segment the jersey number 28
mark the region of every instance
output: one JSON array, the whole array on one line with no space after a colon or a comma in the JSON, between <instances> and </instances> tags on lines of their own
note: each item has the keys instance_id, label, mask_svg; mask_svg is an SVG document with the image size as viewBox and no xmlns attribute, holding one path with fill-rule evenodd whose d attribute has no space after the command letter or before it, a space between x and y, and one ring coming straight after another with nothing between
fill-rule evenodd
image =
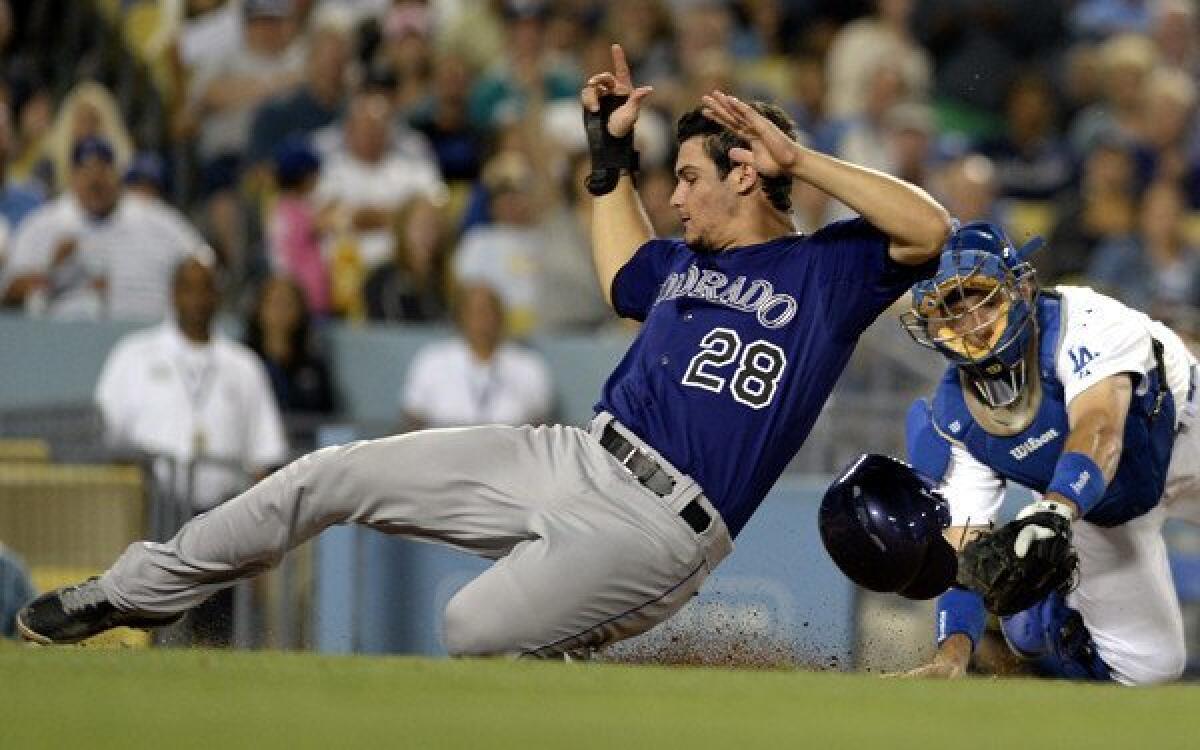
<instances>
[{"instance_id":1,"label":"jersey number 28","mask_svg":"<svg viewBox=\"0 0 1200 750\"><path fill-rule=\"evenodd\" d=\"M786 365L786 356L781 348L765 340L756 340L744 347L737 331L719 326L710 331L701 341L701 350L691 360L682 381L686 385L720 393L725 386L726 378L714 372L738 360L738 365L730 383L730 393L736 401L755 409L762 409L771 402Z\"/></svg>"}]
</instances>

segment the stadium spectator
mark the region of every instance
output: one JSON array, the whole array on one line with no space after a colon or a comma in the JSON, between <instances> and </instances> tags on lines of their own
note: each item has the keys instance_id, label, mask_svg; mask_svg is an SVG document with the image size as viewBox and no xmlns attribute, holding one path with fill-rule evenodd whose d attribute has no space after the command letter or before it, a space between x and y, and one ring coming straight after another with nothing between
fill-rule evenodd
<instances>
[{"instance_id":1,"label":"stadium spectator","mask_svg":"<svg viewBox=\"0 0 1200 750\"><path fill-rule=\"evenodd\" d=\"M3 81L6 105L11 109L13 123L13 140L6 165L6 179L9 183L35 185L45 196L53 177L48 172L48 163L43 158L54 118L54 101L48 88L34 73L24 73Z\"/></svg>"},{"instance_id":2,"label":"stadium spectator","mask_svg":"<svg viewBox=\"0 0 1200 750\"><path fill-rule=\"evenodd\" d=\"M33 212L22 225L13 241L11 256L0 277L0 297L7 306L23 306L30 313L62 318L160 320L167 314L171 271L182 259L192 256L208 259L211 252L199 235L175 210L156 202L122 197L113 148L106 141L92 137L77 142L72 157L71 190Z\"/></svg>"},{"instance_id":3,"label":"stadium spectator","mask_svg":"<svg viewBox=\"0 0 1200 750\"><path fill-rule=\"evenodd\" d=\"M198 68L191 87L188 114L195 118L198 131L198 153L209 169L230 168L235 170L248 145L253 117L259 107L274 96L286 93L302 81L304 52L302 46L296 43L291 0L242 0L243 30L240 45L229 54L215 59L208 65Z\"/></svg>"},{"instance_id":4,"label":"stadium spectator","mask_svg":"<svg viewBox=\"0 0 1200 750\"><path fill-rule=\"evenodd\" d=\"M186 485L186 471L175 472L173 490L187 494L196 513L211 508L242 489L250 477L259 476L288 458L280 419L268 379L256 356L249 349L223 335L213 324L219 301L214 270L195 259L186 259L176 267L172 281L173 316L156 326L131 333L116 344L108 356L96 386L95 399L104 420L107 441L117 452L132 451L170 458L182 467L197 463L193 485ZM172 478L165 473L157 477L164 482Z\"/></svg>"},{"instance_id":5,"label":"stadium spectator","mask_svg":"<svg viewBox=\"0 0 1200 750\"><path fill-rule=\"evenodd\" d=\"M208 68L231 56L237 51L242 35L243 24L239 0L187 0L185 12L176 43L176 54L185 70L192 71Z\"/></svg>"},{"instance_id":6,"label":"stadium spectator","mask_svg":"<svg viewBox=\"0 0 1200 750\"><path fill-rule=\"evenodd\" d=\"M834 153L840 158L883 171L888 171L893 165L889 151L887 117L892 108L909 99L903 78L888 62L880 61L864 81L865 90L863 104L859 113L843 121L840 135L834 146Z\"/></svg>"},{"instance_id":7,"label":"stadium spectator","mask_svg":"<svg viewBox=\"0 0 1200 750\"><path fill-rule=\"evenodd\" d=\"M467 283L460 287L455 302L455 321L460 335L431 344L419 351L412 361L401 395L402 426L406 431L432 427L445 427L485 424L541 424L550 417L553 401L553 388L548 368L540 355L506 340L504 334L505 305L496 291L483 284Z\"/></svg>"},{"instance_id":8,"label":"stadium spectator","mask_svg":"<svg viewBox=\"0 0 1200 750\"><path fill-rule=\"evenodd\" d=\"M431 91L425 101L417 105L411 115L411 121L414 128L427 137L435 153L440 171L448 182L473 181L478 178L482 164L486 138L485 132L475 127L468 117L468 99L472 78L472 72L466 59L454 53L442 53L435 58Z\"/></svg>"},{"instance_id":9,"label":"stadium spectator","mask_svg":"<svg viewBox=\"0 0 1200 750\"><path fill-rule=\"evenodd\" d=\"M12 181L9 177L7 165L14 144L11 119L8 107L0 105L0 270L3 268L14 233L25 217L42 203L42 192L34 186Z\"/></svg>"},{"instance_id":10,"label":"stadium spectator","mask_svg":"<svg viewBox=\"0 0 1200 750\"><path fill-rule=\"evenodd\" d=\"M1088 153L1083 165L1078 190L1070 192L1059 201L1055 211L1056 223L1046 250L1032 259L1043 283L1054 283L1078 277L1085 273L1095 247L1106 239L1126 236L1134 231L1137 206L1135 164L1130 141L1114 136L1107 136L1098 141Z\"/></svg>"},{"instance_id":11,"label":"stadium spectator","mask_svg":"<svg viewBox=\"0 0 1200 750\"><path fill-rule=\"evenodd\" d=\"M663 0L614 0L607 5L603 32L596 35L604 46L604 55L607 55L607 39L621 39L631 66L650 85L658 86L678 77L679 65L674 44L672 17ZM593 69L585 65L585 69Z\"/></svg>"},{"instance_id":12,"label":"stadium spectator","mask_svg":"<svg viewBox=\"0 0 1200 750\"><path fill-rule=\"evenodd\" d=\"M337 121L342 116L347 90L351 45L349 30L334 16L325 15L309 36L304 80L295 88L263 102L255 111L251 127L247 159L249 164L267 167L274 148L292 136L306 136Z\"/></svg>"},{"instance_id":13,"label":"stadium spectator","mask_svg":"<svg viewBox=\"0 0 1200 750\"><path fill-rule=\"evenodd\" d=\"M1151 33L1158 49L1162 64L1195 77L1200 74L1200 43L1197 39L1200 29L1197 25L1197 10L1194 0L1157 0L1153 5L1153 25Z\"/></svg>"},{"instance_id":14,"label":"stadium spectator","mask_svg":"<svg viewBox=\"0 0 1200 750\"><path fill-rule=\"evenodd\" d=\"M875 14L846 23L833 38L827 56L828 111L832 117L845 119L859 117L868 107L869 92L880 65L885 64L897 74L904 89L913 99L922 100L927 97L932 85L933 70L931 56L911 37L910 26L914 0L875 0Z\"/></svg>"},{"instance_id":15,"label":"stadium spectator","mask_svg":"<svg viewBox=\"0 0 1200 750\"><path fill-rule=\"evenodd\" d=\"M504 6L505 54L485 69L472 88L469 100L469 111L472 122L476 127L491 128L522 118L526 104L523 91L532 86L539 87L546 101L573 97L581 82L579 70L572 61L548 53L545 43L545 23L549 8L543 0L506 0Z\"/></svg>"},{"instance_id":16,"label":"stadium spectator","mask_svg":"<svg viewBox=\"0 0 1200 750\"><path fill-rule=\"evenodd\" d=\"M335 311L357 320L364 317L363 284L367 275L394 257L394 228L397 212L410 199L420 195L435 201L444 200L445 188L435 163L425 149L418 151L400 145L392 128L393 109L387 96L375 89L357 93L351 101L342 130L342 147L323 158L316 189L316 200L335 228L327 242Z\"/></svg>"},{"instance_id":17,"label":"stadium spectator","mask_svg":"<svg viewBox=\"0 0 1200 750\"><path fill-rule=\"evenodd\" d=\"M540 267L547 249L545 238L538 226L537 206L534 199L533 170L525 156L518 151L506 151L492 158L484 168L481 182L487 193L491 222L470 228L464 235L454 255L454 277L457 281L487 284L495 289L502 299L506 308L508 333L519 337L528 335L539 325Z\"/></svg>"},{"instance_id":18,"label":"stadium spectator","mask_svg":"<svg viewBox=\"0 0 1200 750\"><path fill-rule=\"evenodd\" d=\"M382 37L375 61L387 68L398 80L393 104L400 115L406 115L427 97L431 86L433 49L430 37L432 30L432 20L430 10L423 2L409 1L395 3L385 17L382 26Z\"/></svg>"},{"instance_id":19,"label":"stadium spectator","mask_svg":"<svg viewBox=\"0 0 1200 750\"><path fill-rule=\"evenodd\" d=\"M48 180L47 185L51 193L57 193L67 188L72 170L72 155L75 145L84 138L95 137L105 140L113 148L115 164L120 174L128 166L133 154L133 143L118 105L111 92L99 83L88 81L76 85L58 107L46 146L46 165L39 168L39 174Z\"/></svg>"},{"instance_id":20,"label":"stadium spectator","mask_svg":"<svg viewBox=\"0 0 1200 750\"><path fill-rule=\"evenodd\" d=\"M996 169L990 159L978 153L968 153L947 163L940 172L937 187L934 192L953 216L964 222L995 219L1001 212L997 199Z\"/></svg>"},{"instance_id":21,"label":"stadium spectator","mask_svg":"<svg viewBox=\"0 0 1200 750\"><path fill-rule=\"evenodd\" d=\"M177 134L189 139L195 132L195 149L200 162L201 179L200 192L205 196L204 215L210 236L224 264L236 273L243 273L247 262L246 211L237 194L256 110L268 100L291 90L301 82L304 71L304 49L295 37L292 3L288 0L242 0L242 41L235 50L196 70L190 86L187 104L180 110Z\"/></svg>"},{"instance_id":22,"label":"stadium spectator","mask_svg":"<svg viewBox=\"0 0 1200 750\"><path fill-rule=\"evenodd\" d=\"M592 329L616 319L605 302L595 276L590 237L592 197L584 187L591 166L586 152L580 152L567 162L562 190L551 191L555 197L551 205L546 207L540 221L542 241L549 250L540 259L538 315L539 330L555 332ZM659 216L668 210L678 221L678 213L670 207L670 191L665 189L674 185L659 180L655 183L659 188L653 197ZM647 182L642 182L642 195L647 196ZM649 198L646 212L650 213Z\"/></svg>"},{"instance_id":23,"label":"stadium spectator","mask_svg":"<svg viewBox=\"0 0 1200 750\"><path fill-rule=\"evenodd\" d=\"M1185 305L1196 305L1200 299L1200 249L1190 244L1184 235L1182 221L1186 208L1184 197L1178 185L1168 182L1159 182L1147 189L1143 195L1138 217L1137 233L1108 238L1098 244L1088 266L1087 275L1089 283L1112 294L1127 304L1155 315Z\"/></svg>"},{"instance_id":24,"label":"stadium spectator","mask_svg":"<svg viewBox=\"0 0 1200 750\"><path fill-rule=\"evenodd\" d=\"M1195 159L1199 156L1195 119L1197 95L1196 85L1192 76L1177 69L1158 67L1146 79L1143 103L1144 111L1136 139L1136 150L1139 186L1162 180L1180 181L1196 169Z\"/></svg>"},{"instance_id":25,"label":"stadium spectator","mask_svg":"<svg viewBox=\"0 0 1200 750\"><path fill-rule=\"evenodd\" d=\"M423 197L415 197L402 207L397 216L397 234L392 261L375 270L367 279L365 289L368 319L378 322L426 322L444 319L447 315L445 268L449 246L447 229L439 206Z\"/></svg>"},{"instance_id":26,"label":"stadium spectator","mask_svg":"<svg viewBox=\"0 0 1200 750\"><path fill-rule=\"evenodd\" d=\"M316 349L312 338L311 317L305 304L303 292L295 281L283 276L272 276L260 283L245 325L245 345L257 354L268 375L277 406L284 415L306 414L311 415L332 413L335 405L330 369L325 359Z\"/></svg>"},{"instance_id":27,"label":"stadium spectator","mask_svg":"<svg viewBox=\"0 0 1200 750\"><path fill-rule=\"evenodd\" d=\"M266 235L269 265L272 272L293 278L303 291L307 308L322 318L331 312L329 272L322 254L320 223L314 197L320 162L313 148L302 139L292 136L276 146L273 157L277 196L268 213Z\"/></svg>"},{"instance_id":28,"label":"stadium spectator","mask_svg":"<svg viewBox=\"0 0 1200 750\"><path fill-rule=\"evenodd\" d=\"M1052 64L1062 52L1065 4L1040 0L924 0L916 5L911 28L935 60L935 94L942 103L943 115L957 128L976 136L993 132L999 125L993 114L1003 112L1004 98L1012 82L1030 62Z\"/></svg>"},{"instance_id":29,"label":"stadium spectator","mask_svg":"<svg viewBox=\"0 0 1200 750\"><path fill-rule=\"evenodd\" d=\"M813 146L823 150L827 148L822 139L826 136L829 126L829 114L826 95L826 78L822 59L820 55L810 52L802 52L791 57L788 81L789 87L783 99L786 109L796 122L799 130L813 140Z\"/></svg>"},{"instance_id":30,"label":"stadium spectator","mask_svg":"<svg viewBox=\"0 0 1200 750\"><path fill-rule=\"evenodd\" d=\"M1009 90L1006 101L1006 123L1004 132L996 137L984 140L979 150L991 159L995 167L999 193L1006 198L1043 201L1055 199L1072 181L1075 169L1073 156L1065 141L1057 131L1057 117L1054 93L1048 80L1040 73L1028 73L1017 79Z\"/></svg>"},{"instance_id":31,"label":"stadium spectator","mask_svg":"<svg viewBox=\"0 0 1200 750\"><path fill-rule=\"evenodd\" d=\"M1147 79L1157 63L1157 52L1152 42L1144 36L1128 34L1114 37L1104 42L1100 49L1102 99L1079 112L1070 124L1068 135L1073 150L1079 154L1087 154L1096 146L1098 141L1107 137L1133 138L1140 131L1144 115L1144 96Z\"/></svg>"},{"instance_id":32,"label":"stadium spectator","mask_svg":"<svg viewBox=\"0 0 1200 750\"><path fill-rule=\"evenodd\" d=\"M892 107L888 112L885 119L887 131L888 159L888 173L926 189L930 189L936 164L934 141L936 134L933 112L928 106L908 100Z\"/></svg>"}]
</instances>

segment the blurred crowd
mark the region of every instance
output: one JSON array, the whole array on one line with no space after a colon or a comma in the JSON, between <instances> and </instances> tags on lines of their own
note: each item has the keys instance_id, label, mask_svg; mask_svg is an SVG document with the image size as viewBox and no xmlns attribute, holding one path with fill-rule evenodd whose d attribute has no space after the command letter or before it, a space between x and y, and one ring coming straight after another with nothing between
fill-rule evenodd
<instances>
[{"instance_id":1,"label":"blurred crowd","mask_svg":"<svg viewBox=\"0 0 1200 750\"><path fill-rule=\"evenodd\" d=\"M496 293L505 335L594 330L614 323L593 278L589 242L589 197L581 185L587 164L577 93L588 73L609 68L611 42L623 44L638 82L656 87L636 132L643 168L639 188L658 233L675 234L679 222L671 205L673 120L714 87L780 103L793 115L808 145L925 186L962 221L984 218L1004 222L1018 238L1041 233L1050 243L1037 261L1043 283L1089 283L1189 330L1200 299L1200 135L1195 114L1200 51L1194 0L469 0L100 0L87 4L118 39L125 64L143 72L162 116L148 121L119 89L129 81L83 53L63 84L64 51L33 43L31 33L59 3L0 2L0 299L6 308L49 317L160 320L169 310L171 271L190 256L218 267L223 310L244 313L247 321L292 320L306 332L330 320L412 323L450 321L459 285L484 285ZM800 183L794 197L798 230L811 230L847 210ZM272 339L254 322L246 326L258 343Z\"/></svg>"}]
</instances>

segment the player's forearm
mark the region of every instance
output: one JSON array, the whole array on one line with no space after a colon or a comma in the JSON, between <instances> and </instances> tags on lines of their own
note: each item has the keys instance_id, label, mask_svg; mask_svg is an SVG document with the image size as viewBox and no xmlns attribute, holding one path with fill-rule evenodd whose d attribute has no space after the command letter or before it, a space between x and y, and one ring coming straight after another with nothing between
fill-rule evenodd
<instances>
[{"instance_id":1,"label":"player's forearm","mask_svg":"<svg viewBox=\"0 0 1200 750\"><path fill-rule=\"evenodd\" d=\"M610 193L594 198L592 214L592 241L594 262L601 289L605 299L611 306L611 286L615 275L633 256L638 248L654 237L653 229L630 177L623 173L616 186Z\"/></svg>"},{"instance_id":2,"label":"player's forearm","mask_svg":"<svg viewBox=\"0 0 1200 750\"><path fill-rule=\"evenodd\" d=\"M945 639L938 647L935 657L937 662L955 666L965 670L969 664L973 650L973 643L970 637L962 633L954 633Z\"/></svg>"},{"instance_id":3,"label":"player's forearm","mask_svg":"<svg viewBox=\"0 0 1200 750\"><path fill-rule=\"evenodd\" d=\"M892 244L905 250L903 261L916 264L932 258L939 253L949 234L951 225L948 212L921 188L878 171L857 165L798 146L801 152L791 170L794 177L809 183L845 204L891 238Z\"/></svg>"},{"instance_id":4,"label":"player's forearm","mask_svg":"<svg viewBox=\"0 0 1200 750\"><path fill-rule=\"evenodd\" d=\"M1068 407L1070 429L1046 495L1046 500L1068 503L1075 511L1076 517L1086 512L1102 495L1104 485L1111 481L1117 470L1123 449L1124 424L1132 393L1132 383L1128 375L1120 374L1105 379L1087 389L1073 400ZM1094 474L1097 468L1102 476L1088 482L1083 473Z\"/></svg>"}]
</instances>

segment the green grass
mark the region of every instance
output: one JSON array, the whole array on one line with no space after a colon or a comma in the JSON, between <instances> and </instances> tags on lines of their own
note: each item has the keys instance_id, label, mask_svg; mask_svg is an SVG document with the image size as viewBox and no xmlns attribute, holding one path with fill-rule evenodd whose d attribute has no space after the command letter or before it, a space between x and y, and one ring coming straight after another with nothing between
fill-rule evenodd
<instances>
[{"instance_id":1,"label":"green grass","mask_svg":"<svg viewBox=\"0 0 1200 750\"><path fill-rule=\"evenodd\" d=\"M370 657L328 657L305 654L26 648L0 648L0 748L266 748L597 748L722 748L867 748L877 750L953 748L1162 750L1200 747L1200 689L1185 685L1139 689L1026 680L970 680L954 683L884 680L868 675L489 661L460 661Z\"/></svg>"}]
</instances>

